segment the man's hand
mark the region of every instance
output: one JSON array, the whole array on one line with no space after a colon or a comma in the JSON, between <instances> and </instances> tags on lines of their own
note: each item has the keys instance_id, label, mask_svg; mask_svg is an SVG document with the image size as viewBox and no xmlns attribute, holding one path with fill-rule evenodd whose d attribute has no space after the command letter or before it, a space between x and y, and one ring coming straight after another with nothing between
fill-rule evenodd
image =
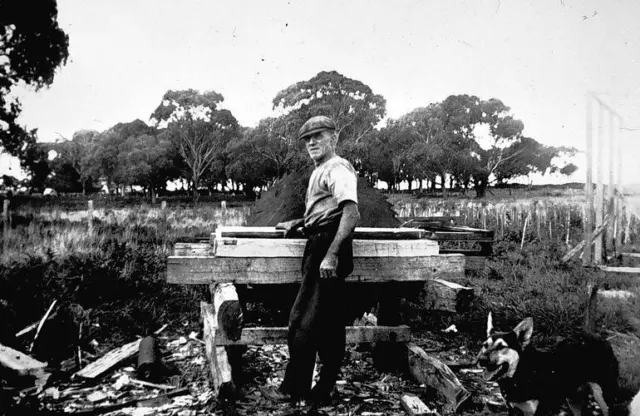
<instances>
[{"instance_id":1,"label":"man's hand","mask_svg":"<svg viewBox=\"0 0 640 416\"><path fill-rule=\"evenodd\" d=\"M290 237L294 236L303 225L304 223L304 219L297 219L279 223L274 228L279 229L285 230L285 237Z\"/></svg>"},{"instance_id":2,"label":"man's hand","mask_svg":"<svg viewBox=\"0 0 640 416\"><path fill-rule=\"evenodd\" d=\"M338 258L335 254L327 253L321 263L320 268L320 278L325 279L336 278L338 273L336 273L338 262Z\"/></svg>"}]
</instances>

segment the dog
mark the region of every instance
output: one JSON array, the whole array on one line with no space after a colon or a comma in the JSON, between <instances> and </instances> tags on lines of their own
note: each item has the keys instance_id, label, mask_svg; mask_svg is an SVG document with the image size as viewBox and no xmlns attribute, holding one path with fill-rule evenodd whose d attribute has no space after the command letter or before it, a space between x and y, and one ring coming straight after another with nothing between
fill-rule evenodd
<instances>
[{"instance_id":1,"label":"dog","mask_svg":"<svg viewBox=\"0 0 640 416\"><path fill-rule=\"evenodd\" d=\"M537 415L556 414L560 409L577 405L594 405L591 396L601 396L599 407L612 407L617 393L618 363L611 346L606 340L586 332L567 338L548 350L540 350L531 346L530 342L533 331L533 318L526 318L509 332L499 332L494 330L491 312L489 313L487 323L487 338L477 356L477 364L484 369L483 376L485 380L497 382L511 414ZM608 409L601 409L603 414L607 415Z\"/></svg>"}]
</instances>

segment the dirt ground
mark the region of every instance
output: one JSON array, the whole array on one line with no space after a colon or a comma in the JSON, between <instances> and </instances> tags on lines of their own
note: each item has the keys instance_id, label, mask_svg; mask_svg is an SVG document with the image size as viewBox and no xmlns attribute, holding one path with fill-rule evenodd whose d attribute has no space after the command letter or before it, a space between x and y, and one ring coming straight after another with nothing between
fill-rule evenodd
<instances>
[{"instance_id":1,"label":"dirt ground","mask_svg":"<svg viewBox=\"0 0 640 416\"><path fill-rule=\"evenodd\" d=\"M249 346L243 354L244 363L240 377L239 397L234 406L224 406L216 401L210 386L209 366L206 360L203 342L199 339L194 324L184 322L183 328L170 334L162 334L157 338L166 372L152 381L154 385L139 383L135 367L135 357L103 375L99 380L92 381L73 378L69 380L51 378L43 388L16 396L26 407L30 402L31 410L58 413L125 415L187 415L222 414L256 415L311 414L377 416L386 415L407 415L399 400L405 394L417 395L434 412L441 412L443 402L428 387L420 385L401 372L383 373L375 370L372 345L348 345L341 376L337 384L338 396L331 406L313 409L305 404L295 406L271 402L262 391L266 387L277 387L282 379L288 356L287 347L283 345ZM454 333L423 332L414 335L414 342L427 352L450 366L462 384L472 394L458 408L457 415L493 414L507 414L496 384L485 382L476 368L471 365L477 346L468 344L462 335ZM187 387L181 396L168 398L162 394ZM119 404L126 407L109 412L107 406Z\"/></svg>"}]
</instances>

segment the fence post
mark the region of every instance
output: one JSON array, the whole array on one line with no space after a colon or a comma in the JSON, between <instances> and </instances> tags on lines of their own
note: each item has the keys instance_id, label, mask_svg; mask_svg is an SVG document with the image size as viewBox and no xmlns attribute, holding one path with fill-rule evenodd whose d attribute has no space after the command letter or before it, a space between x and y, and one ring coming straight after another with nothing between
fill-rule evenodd
<instances>
[{"instance_id":1,"label":"fence post","mask_svg":"<svg viewBox=\"0 0 640 416\"><path fill-rule=\"evenodd\" d=\"M3 236L4 244L3 251L5 255L8 255L8 250L9 238L10 228L9 205L10 201L5 198L3 202L3 212L2 216L3 220Z\"/></svg>"},{"instance_id":2,"label":"fence post","mask_svg":"<svg viewBox=\"0 0 640 416\"><path fill-rule=\"evenodd\" d=\"M567 218L566 227L567 231L566 236L566 244L568 248L570 245L570 238L571 218L571 207L569 204L567 212Z\"/></svg>"},{"instance_id":3,"label":"fence post","mask_svg":"<svg viewBox=\"0 0 640 416\"><path fill-rule=\"evenodd\" d=\"M596 197L596 201L595 224L596 228L602 225L604 212L604 183L603 179L604 175L603 154L604 146L604 133L603 129L604 117L604 107L600 103L598 112L597 145L597 155L596 162L597 174ZM602 264L603 251L606 251L606 247L603 247L604 237L601 235L595 239L594 254L594 258L593 259L595 264Z\"/></svg>"},{"instance_id":4,"label":"fence post","mask_svg":"<svg viewBox=\"0 0 640 416\"><path fill-rule=\"evenodd\" d=\"M93 202L94 201L90 200L88 202L88 211L87 216L89 233L92 233L93 231L92 221L93 217Z\"/></svg>"},{"instance_id":5,"label":"fence post","mask_svg":"<svg viewBox=\"0 0 640 416\"><path fill-rule=\"evenodd\" d=\"M163 237L163 245L166 244L167 236L167 212L166 208L167 204L165 200L161 201L161 209L163 232L162 231Z\"/></svg>"},{"instance_id":6,"label":"fence post","mask_svg":"<svg viewBox=\"0 0 640 416\"><path fill-rule=\"evenodd\" d=\"M614 189L614 143L615 139L614 122L615 124L614 115L611 111L609 114L609 131L608 140L609 144L608 165L608 178L607 201L606 213L610 214L610 220L607 226L607 232L606 239L607 245L613 249L614 255L617 251L615 244L614 226L616 214L615 210Z\"/></svg>"},{"instance_id":7,"label":"fence post","mask_svg":"<svg viewBox=\"0 0 640 416\"><path fill-rule=\"evenodd\" d=\"M592 98L591 94L587 94L586 109L586 176L585 191L586 205L587 209L584 213L584 239L585 243L583 259L583 264L588 266L591 262L592 256L592 249L591 244L593 232L593 216L594 208L593 193L592 170L592 103Z\"/></svg>"},{"instance_id":8,"label":"fence post","mask_svg":"<svg viewBox=\"0 0 640 416\"><path fill-rule=\"evenodd\" d=\"M618 166L616 178L618 194L616 200L616 216L615 221L616 227L616 236L615 234L616 247L619 248L622 246L622 226L623 204L622 168L622 157L621 134L616 134L616 148L617 146L616 157L617 161L616 165ZM619 128L622 128L622 120L618 117L618 122Z\"/></svg>"}]
</instances>

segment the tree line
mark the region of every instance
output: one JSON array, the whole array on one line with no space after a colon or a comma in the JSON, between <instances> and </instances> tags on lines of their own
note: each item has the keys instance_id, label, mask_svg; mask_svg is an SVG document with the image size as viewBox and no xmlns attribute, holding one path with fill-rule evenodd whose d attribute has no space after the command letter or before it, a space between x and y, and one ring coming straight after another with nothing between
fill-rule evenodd
<instances>
[{"instance_id":1,"label":"tree line","mask_svg":"<svg viewBox=\"0 0 640 416\"><path fill-rule=\"evenodd\" d=\"M281 115L263 119L254 127L242 127L229 110L220 108L224 96L214 91L200 92L192 89L166 92L155 110L151 112L149 124L139 120L118 124L104 131L79 130L70 139L51 144L42 143L40 152L56 156L40 167L40 186L49 186L61 192L91 192L102 181L112 194L134 185L146 189L152 199L165 189L167 181L181 180L187 183L195 201L202 189L241 189L250 197L286 174L306 168L310 162L296 136L299 128L310 116L322 114L332 117L336 122L339 137L338 152L351 161L360 174L373 183L384 181L392 191L402 182L425 184L432 188L439 187L445 195L448 189L474 189L478 197L483 197L490 184L505 184L514 179L534 172L571 174L575 169L574 165L559 161L559 156L575 154L575 149L542 145L534 139L523 135L524 123L512 115L509 107L497 99L484 100L472 95L453 95L440 102L417 108L396 119L386 119L386 100L365 84L333 71L321 72L309 80L296 83L280 91L272 101L274 112Z\"/></svg>"},{"instance_id":2,"label":"tree line","mask_svg":"<svg viewBox=\"0 0 640 416\"><path fill-rule=\"evenodd\" d=\"M417 108L396 119L386 119L386 100L361 81L349 78L335 71L321 72L311 79L293 84L279 92L272 101L275 116L263 119L254 127L241 127L231 111L221 108L224 97L215 91L200 92L192 89L166 92L157 107L150 114L149 123L139 120L117 124L104 131L78 130L70 138L53 144L37 142L37 129L27 130L16 121L22 109L19 100L10 97L11 88L21 83L39 89L52 84L56 68L66 63L69 38L57 24L57 0L46 0L34 9L30 1L0 0L0 55L6 58L0 68L0 149L18 158L29 176L26 185L35 190L51 187L62 192L91 192L105 184L111 194L136 185L145 189L154 201L157 193L165 189L167 181L178 180L186 182L196 201L200 189L241 188L249 195L270 185L285 174L307 168L310 163L297 139L298 128L312 115L328 115L336 121L339 135L338 152L351 161L360 174L372 183L385 182L392 191L403 182L441 188L444 194L449 189L474 189L481 198L490 184L503 184L534 172L571 174L577 167L560 161L558 156L575 154L576 149L546 146L523 134L524 124L513 116L509 107L496 98L484 100L472 95L453 95L440 102ZM6 187L16 180L5 175L3 181Z\"/></svg>"}]
</instances>

